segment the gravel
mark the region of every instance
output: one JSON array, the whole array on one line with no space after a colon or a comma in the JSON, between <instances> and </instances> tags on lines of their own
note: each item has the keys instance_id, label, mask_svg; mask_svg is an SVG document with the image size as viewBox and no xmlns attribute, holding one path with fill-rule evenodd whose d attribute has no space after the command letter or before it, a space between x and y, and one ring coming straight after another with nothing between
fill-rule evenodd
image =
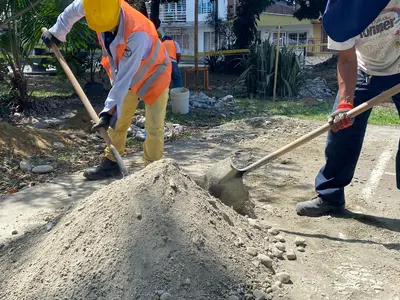
<instances>
[{"instance_id":1,"label":"gravel","mask_svg":"<svg viewBox=\"0 0 400 300\"><path fill-rule=\"evenodd\" d=\"M277 229L271 228L269 230L268 228L268 233L271 235L275 236L279 234L279 231Z\"/></svg>"},{"instance_id":2,"label":"gravel","mask_svg":"<svg viewBox=\"0 0 400 300\"><path fill-rule=\"evenodd\" d=\"M160 300L172 300L174 299L171 294L170 294L166 292L162 294L160 298Z\"/></svg>"},{"instance_id":3,"label":"gravel","mask_svg":"<svg viewBox=\"0 0 400 300\"><path fill-rule=\"evenodd\" d=\"M306 244L306 240L304 238L300 237L296 237L294 241L294 244L297 246L305 246Z\"/></svg>"},{"instance_id":4,"label":"gravel","mask_svg":"<svg viewBox=\"0 0 400 300\"><path fill-rule=\"evenodd\" d=\"M33 166L32 172L36 174L44 174L54 172L54 167L50 165L42 165L34 167Z\"/></svg>"},{"instance_id":5,"label":"gravel","mask_svg":"<svg viewBox=\"0 0 400 300\"><path fill-rule=\"evenodd\" d=\"M252 247L248 247L246 251L249 255L253 256L257 256L258 252L258 250L256 248Z\"/></svg>"},{"instance_id":6,"label":"gravel","mask_svg":"<svg viewBox=\"0 0 400 300\"><path fill-rule=\"evenodd\" d=\"M271 268L273 263L273 260L269 257L267 255L259 254L257 257L263 265L269 268Z\"/></svg>"},{"instance_id":7,"label":"gravel","mask_svg":"<svg viewBox=\"0 0 400 300\"><path fill-rule=\"evenodd\" d=\"M286 253L286 256L288 260L296 260L296 255L293 249L288 249Z\"/></svg>"},{"instance_id":8,"label":"gravel","mask_svg":"<svg viewBox=\"0 0 400 300\"><path fill-rule=\"evenodd\" d=\"M283 252L287 251L286 250L286 247L284 243L279 242L275 244L275 247L279 250Z\"/></svg>"},{"instance_id":9,"label":"gravel","mask_svg":"<svg viewBox=\"0 0 400 300\"><path fill-rule=\"evenodd\" d=\"M288 284L291 280L290 275L286 272L281 272L276 274L276 278L283 284Z\"/></svg>"}]
</instances>

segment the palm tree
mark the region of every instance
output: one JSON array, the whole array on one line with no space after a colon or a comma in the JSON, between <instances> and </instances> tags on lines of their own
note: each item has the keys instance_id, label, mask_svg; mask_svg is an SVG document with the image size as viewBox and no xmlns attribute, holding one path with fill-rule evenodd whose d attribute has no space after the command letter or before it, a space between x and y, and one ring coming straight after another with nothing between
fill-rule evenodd
<instances>
[{"instance_id":1,"label":"palm tree","mask_svg":"<svg viewBox=\"0 0 400 300\"><path fill-rule=\"evenodd\" d=\"M23 72L25 64L29 62L29 56L40 41L41 29L44 26L48 27L54 24L58 16L69 3L69 1L63 0L38 0L34 1L26 0L0 0L0 23L5 28L3 33L0 33L0 54L4 57L7 64L12 69L12 74L8 81L10 88L10 98L14 103L15 108L20 111L34 107L34 103L31 97L28 96L27 79ZM85 46L85 41L90 34L90 32L86 25L81 22L74 27L69 36L69 43L66 43L65 47L80 47Z\"/></svg>"}]
</instances>

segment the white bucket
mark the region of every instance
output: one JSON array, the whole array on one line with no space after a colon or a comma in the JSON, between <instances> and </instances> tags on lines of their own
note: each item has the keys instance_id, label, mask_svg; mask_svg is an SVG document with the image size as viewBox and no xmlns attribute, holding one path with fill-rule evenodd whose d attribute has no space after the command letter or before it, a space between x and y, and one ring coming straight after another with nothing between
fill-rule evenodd
<instances>
[{"instance_id":1,"label":"white bucket","mask_svg":"<svg viewBox=\"0 0 400 300\"><path fill-rule=\"evenodd\" d=\"M186 88L181 87L183 88L175 88L170 90L170 96L172 108L172 112L175 114L188 114L189 112L189 103L190 91Z\"/></svg>"}]
</instances>

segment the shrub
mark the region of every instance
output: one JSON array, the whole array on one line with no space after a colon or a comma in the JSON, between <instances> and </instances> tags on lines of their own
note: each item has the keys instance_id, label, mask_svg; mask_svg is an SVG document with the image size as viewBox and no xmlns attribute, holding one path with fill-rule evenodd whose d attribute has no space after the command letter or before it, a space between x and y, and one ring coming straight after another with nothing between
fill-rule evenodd
<instances>
[{"instance_id":1,"label":"shrub","mask_svg":"<svg viewBox=\"0 0 400 300\"><path fill-rule=\"evenodd\" d=\"M257 94L265 98L273 95L274 78L275 72L276 50L276 45L271 43L269 39L264 41L255 43L250 46L248 55L241 60L241 64L244 70L237 81L244 81L249 95L253 95ZM292 97L297 95L297 92L301 82L302 71L300 61L293 49L283 46L280 50L278 62L277 91L277 96L282 97Z\"/></svg>"}]
</instances>

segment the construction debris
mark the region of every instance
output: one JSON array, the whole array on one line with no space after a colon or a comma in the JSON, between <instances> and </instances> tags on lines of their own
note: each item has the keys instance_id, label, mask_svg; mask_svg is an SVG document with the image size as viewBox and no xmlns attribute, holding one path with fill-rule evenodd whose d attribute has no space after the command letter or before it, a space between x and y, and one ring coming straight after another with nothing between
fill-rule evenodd
<instances>
[{"instance_id":1,"label":"construction debris","mask_svg":"<svg viewBox=\"0 0 400 300\"><path fill-rule=\"evenodd\" d=\"M326 80L320 77L317 77L313 79L306 79L302 86L301 87L298 93L300 98L312 98L331 99L335 94L328 86Z\"/></svg>"}]
</instances>

